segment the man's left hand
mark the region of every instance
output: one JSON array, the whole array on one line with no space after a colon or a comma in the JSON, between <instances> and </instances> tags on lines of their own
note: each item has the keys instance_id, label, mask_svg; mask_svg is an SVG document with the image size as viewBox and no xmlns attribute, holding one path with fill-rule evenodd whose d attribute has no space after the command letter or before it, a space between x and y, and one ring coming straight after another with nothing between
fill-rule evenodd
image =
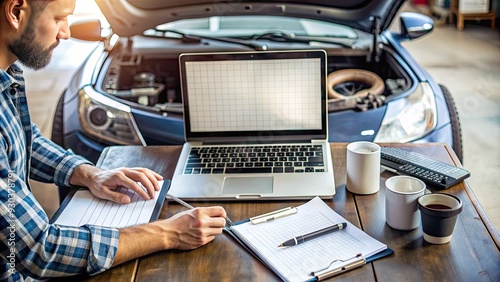
<instances>
[{"instance_id":1,"label":"man's left hand","mask_svg":"<svg viewBox=\"0 0 500 282\"><path fill-rule=\"evenodd\" d=\"M164 179L161 175L147 168L126 168L124 167L111 170L102 170L96 167L86 164L78 166L71 177L70 182L73 185L87 186L93 195L100 198L110 200L117 203L126 204L132 200L127 195L114 191L119 187L124 187L134 191L146 200L154 198L155 191L159 191L160 187L158 181ZM142 186L137 183L142 183Z\"/></svg>"}]
</instances>

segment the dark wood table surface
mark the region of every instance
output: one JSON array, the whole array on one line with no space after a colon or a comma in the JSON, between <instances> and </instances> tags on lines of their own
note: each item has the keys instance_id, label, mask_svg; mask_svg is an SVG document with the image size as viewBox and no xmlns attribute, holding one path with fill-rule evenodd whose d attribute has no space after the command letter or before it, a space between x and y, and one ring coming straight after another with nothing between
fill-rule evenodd
<instances>
[{"instance_id":1,"label":"dark wood table surface","mask_svg":"<svg viewBox=\"0 0 500 282\"><path fill-rule=\"evenodd\" d=\"M451 242L443 245L434 245L426 243L423 239L421 226L411 231L400 231L390 228L385 222L385 180L395 174L386 171L381 174L379 192L372 195L354 195L345 189L346 172L345 163L347 143L332 143L331 148L335 177L336 194L333 199L324 201L334 210L356 226L394 250L394 254L335 277L336 280L376 281L500 281L500 242L499 235L487 217L466 181L442 191L427 186L431 192L443 192L455 195L463 201L463 210L458 218ZM181 251L171 250L159 252L129 262L92 277L79 277L80 280L101 281L278 281L278 277L239 245L232 237L225 233L216 237L214 241L200 248L190 251ZM99 160L98 166L108 169L124 166L142 166L155 170L167 178L172 177L181 148L180 146L150 146L146 147L134 146L114 146L106 149ZM299 205L307 201L270 201L220 202L197 201L190 203L194 206L220 205L224 207L233 221L241 220L257 215L293 205ZM433 157L450 164L461 165L453 150L448 145L440 143L428 143L424 144L389 144L393 146L398 146ZM166 218L186 209L175 202L166 201L159 218Z\"/></svg>"}]
</instances>

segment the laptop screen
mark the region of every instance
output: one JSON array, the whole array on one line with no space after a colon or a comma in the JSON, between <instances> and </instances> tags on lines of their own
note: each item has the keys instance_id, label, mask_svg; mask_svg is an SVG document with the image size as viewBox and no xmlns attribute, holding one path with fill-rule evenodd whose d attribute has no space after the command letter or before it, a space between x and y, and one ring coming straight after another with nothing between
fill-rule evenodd
<instances>
[{"instance_id":1,"label":"laptop screen","mask_svg":"<svg viewBox=\"0 0 500 282\"><path fill-rule=\"evenodd\" d=\"M206 54L184 54L180 56L182 88L186 133L187 140L205 140L209 138L227 140L226 138L263 137L279 140L295 140L326 139L326 55L324 51L278 51L274 52L214 53Z\"/></svg>"}]
</instances>

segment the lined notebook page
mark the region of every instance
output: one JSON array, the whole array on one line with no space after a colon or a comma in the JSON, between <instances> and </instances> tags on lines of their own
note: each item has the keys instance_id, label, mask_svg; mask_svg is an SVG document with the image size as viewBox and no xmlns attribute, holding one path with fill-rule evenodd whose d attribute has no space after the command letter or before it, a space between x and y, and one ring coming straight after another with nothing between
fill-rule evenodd
<instances>
[{"instance_id":1,"label":"lined notebook page","mask_svg":"<svg viewBox=\"0 0 500 282\"><path fill-rule=\"evenodd\" d=\"M323 202L320 198L316 197L307 203L297 208L299 213L260 224L254 225L250 222L232 227L231 230L251 248L262 259L285 280L294 281L303 281L313 278L311 272L327 267L334 260L351 258L359 253L366 257L384 250L387 246L376 240L344 219ZM347 222L347 227L343 230L327 234L295 246L283 248L279 248L278 245L291 238L312 232L342 222ZM331 268L335 268L347 263L340 262L332 264Z\"/></svg>"},{"instance_id":2,"label":"lined notebook page","mask_svg":"<svg viewBox=\"0 0 500 282\"><path fill-rule=\"evenodd\" d=\"M151 217L161 191L155 192L155 198L147 201L142 198L132 190L123 187L118 190L124 194L128 195L131 199L130 204L118 204L111 201L100 199L92 195L89 190L80 190L76 192L71 200L55 222L55 224L70 226L80 226L86 224L111 227L122 227L146 223L150 221ZM163 187L163 181L159 181L160 187Z\"/></svg>"}]
</instances>

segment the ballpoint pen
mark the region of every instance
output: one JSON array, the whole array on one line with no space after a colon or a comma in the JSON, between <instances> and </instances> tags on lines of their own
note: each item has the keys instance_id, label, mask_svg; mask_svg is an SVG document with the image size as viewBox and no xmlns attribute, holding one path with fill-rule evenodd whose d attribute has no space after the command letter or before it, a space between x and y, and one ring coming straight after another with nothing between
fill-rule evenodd
<instances>
[{"instance_id":1,"label":"ballpoint pen","mask_svg":"<svg viewBox=\"0 0 500 282\"><path fill-rule=\"evenodd\" d=\"M313 232L295 237L284 242L279 245L278 247L285 247L294 246L305 242L305 241L313 239L326 234L341 230L346 228L347 224L345 222L343 223L339 223Z\"/></svg>"},{"instance_id":2,"label":"ballpoint pen","mask_svg":"<svg viewBox=\"0 0 500 282\"><path fill-rule=\"evenodd\" d=\"M194 209L194 207L186 202L178 198L177 197L170 194L167 194L166 197L171 199L185 207L189 209ZM230 220L228 216L225 217L226 223L230 228L230 226L234 226L234 223Z\"/></svg>"}]
</instances>

